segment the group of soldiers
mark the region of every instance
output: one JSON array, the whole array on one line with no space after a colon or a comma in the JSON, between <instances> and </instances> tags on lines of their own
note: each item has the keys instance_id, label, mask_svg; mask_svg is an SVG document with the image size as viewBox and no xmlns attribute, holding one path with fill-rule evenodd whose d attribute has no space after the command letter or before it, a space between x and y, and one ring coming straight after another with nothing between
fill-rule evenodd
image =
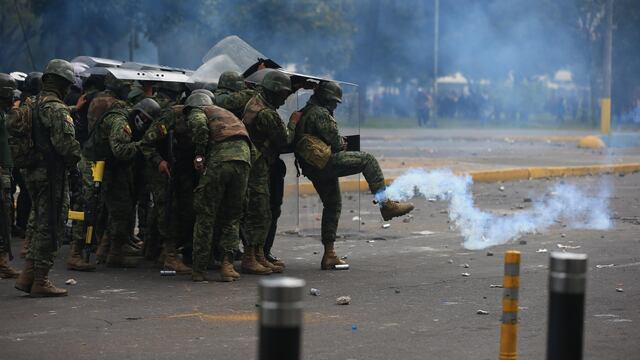
<instances>
[{"instance_id":1,"label":"group of soldiers","mask_svg":"<svg viewBox=\"0 0 640 360\"><path fill-rule=\"evenodd\" d=\"M384 177L376 159L366 152L346 151L346 141L340 136L333 112L342 100L342 89L337 82L321 81L315 84L313 94L305 107L293 113L286 124L277 111L296 90L288 75L275 69L266 73L259 84L249 87L241 75L234 72L223 72L216 86L203 84L196 86L173 82L144 83L119 79L110 73L83 79L80 87L72 65L65 60L55 59L49 62L43 73L31 73L21 85L8 74L0 74L0 172L2 179L2 245L0 249L0 277L16 279L15 288L36 297L65 296L67 291L52 284L48 275L63 239L69 213L84 215L72 223L68 270L95 271L91 256L95 252L95 262L111 267L137 267L143 259L154 261L164 269L191 276L192 281L209 281L208 268L219 267L219 280L227 282L240 279L233 260L239 260L241 273L261 275L284 272L285 264L271 254L282 198L285 167L279 155L293 151L303 174L311 180L323 204L321 237L324 248L320 269L330 270L346 263L336 255L334 247L341 208L339 178L362 172L385 220L406 214L413 209L413 204L396 202L386 198ZM30 208L22 252L26 264L21 272L10 266L13 201L12 181L17 181L21 196L28 196ZM15 96L19 84L23 95Z\"/></svg>"}]
</instances>

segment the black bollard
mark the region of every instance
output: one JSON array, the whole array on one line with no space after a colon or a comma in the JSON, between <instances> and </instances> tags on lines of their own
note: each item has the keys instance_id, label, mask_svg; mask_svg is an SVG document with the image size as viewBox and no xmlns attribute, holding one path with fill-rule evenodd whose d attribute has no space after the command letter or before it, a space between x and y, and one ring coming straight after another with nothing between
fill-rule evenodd
<instances>
[{"instance_id":1,"label":"black bollard","mask_svg":"<svg viewBox=\"0 0 640 360\"><path fill-rule=\"evenodd\" d=\"M259 285L260 306L259 311L259 360L299 360L301 356L302 332L303 315L302 302L304 292L305 280L285 277L262 279Z\"/></svg>"},{"instance_id":2,"label":"black bollard","mask_svg":"<svg viewBox=\"0 0 640 360\"><path fill-rule=\"evenodd\" d=\"M547 360L582 360L583 348L584 318L584 309L586 282L587 260L586 254L561 253L552 253L550 257L549 290L549 307L547 353Z\"/></svg>"}]
</instances>

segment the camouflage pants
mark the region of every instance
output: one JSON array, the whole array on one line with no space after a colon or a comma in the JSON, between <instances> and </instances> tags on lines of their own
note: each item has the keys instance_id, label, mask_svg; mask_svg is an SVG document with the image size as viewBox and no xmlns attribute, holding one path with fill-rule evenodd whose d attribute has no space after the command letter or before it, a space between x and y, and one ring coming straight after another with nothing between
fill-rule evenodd
<instances>
[{"instance_id":1,"label":"camouflage pants","mask_svg":"<svg viewBox=\"0 0 640 360\"><path fill-rule=\"evenodd\" d=\"M209 163L206 171L202 176L199 183L194 192L194 207L196 214L196 219L193 231L193 271L205 271L211 258L213 238L219 239L220 246L225 254L231 253L237 249L239 242L239 225L243 212L250 168L248 163L237 161L216 163Z\"/></svg>"},{"instance_id":2,"label":"camouflage pants","mask_svg":"<svg viewBox=\"0 0 640 360\"><path fill-rule=\"evenodd\" d=\"M281 159L277 159L270 169L270 181L269 185L270 197L270 207L272 216L271 223L265 242L263 250L264 250L265 254L269 254L273 245L277 229L278 220L281 214L281 208L283 203L284 191L284 181L286 174L286 165Z\"/></svg>"},{"instance_id":3,"label":"camouflage pants","mask_svg":"<svg viewBox=\"0 0 640 360\"><path fill-rule=\"evenodd\" d=\"M264 157L260 157L252 164L248 179L247 192L248 202L246 212L243 221L243 227L245 232L247 245L252 246L256 246L262 250L270 228L272 219L270 199L269 179L270 175L268 162Z\"/></svg>"},{"instance_id":4,"label":"camouflage pants","mask_svg":"<svg viewBox=\"0 0 640 360\"><path fill-rule=\"evenodd\" d=\"M106 163L103 180L103 197L108 213L107 233L112 245L117 244L119 245L126 244L132 234L133 228L134 195L132 170L129 164L116 161L109 161Z\"/></svg>"},{"instance_id":5,"label":"camouflage pants","mask_svg":"<svg viewBox=\"0 0 640 360\"><path fill-rule=\"evenodd\" d=\"M11 178L10 174L3 168L0 172L0 191L2 191L2 202L0 205L3 209L3 216L0 220L9 227L9 234L11 231L11 215L12 207L11 200L12 202L11 191ZM0 257L4 257L6 250L6 246L11 243L11 239L6 239L5 235L3 230L0 234L1 239L0 244Z\"/></svg>"},{"instance_id":6,"label":"camouflage pants","mask_svg":"<svg viewBox=\"0 0 640 360\"><path fill-rule=\"evenodd\" d=\"M305 174L312 182L323 204L323 210L321 226L321 236L323 244L331 243L335 242L340 215L342 206L340 188L338 179L341 177L362 173L368 183L371 193L375 194L385 189L384 176L376 159L368 153L355 151L343 151L332 155L325 168L321 170L305 168Z\"/></svg>"},{"instance_id":7,"label":"camouflage pants","mask_svg":"<svg viewBox=\"0 0 640 360\"><path fill-rule=\"evenodd\" d=\"M60 241L63 237L64 233L64 223L66 220L69 207L69 198L68 183L66 180L66 175L57 174L56 176L48 176L46 169L41 167L27 170L26 178L27 186L32 199L32 208L34 212L34 227L30 245L26 258L33 261L36 267L41 267L52 268ZM52 241L52 235L54 231L50 226L55 225L55 239L59 242L54 245ZM50 225L50 214L54 217L54 224ZM53 194L51 194L50 183L54 188ZM50 200L53 195L53 202Z\"/></svg>"},{"instance_id":8,"label":"camouflage pants","mask_svg":"<svg viewBox=\"0 0 640 360\"><path fill-rule=\"evenodd\" d=\"M154 204L153 211L155 218L155 223L159 240L167 253L175 253L176 247L183 245L189 247L192 242L193 225L195 221L195 217L193 209L193 201L194 197L193 193L195 180L191 169L182 169L176 168L172 173L173 180L170 195L168 186L169 180L165 175L156 171L152 176L150 185L152 191Z\"/></svg>"}]
</instances>

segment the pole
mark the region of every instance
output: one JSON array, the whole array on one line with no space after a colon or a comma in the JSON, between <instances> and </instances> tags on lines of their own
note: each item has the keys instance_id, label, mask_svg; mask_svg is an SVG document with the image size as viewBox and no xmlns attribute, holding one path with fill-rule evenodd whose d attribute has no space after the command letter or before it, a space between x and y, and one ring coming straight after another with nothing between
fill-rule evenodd
<instances>
[{"instance_id":1,"label":"pole","mask_svg":"<svg viewBox=\"0 0 640 360\"><path fill-rule=\"evenodd\" d=\"M301 360L302 327L303 317L302 300L304 291L305 281L300 279L284 277L261 280L259 284L259 296L260 300L259 317L259 344L258 348L260 360Z\"/></svg>"},{"instance_id":2,"label":"pole","mask_svg":"<svg viewBox=\"0 0 640 360\"><path fill-rule=\"evenodd\" d=\"M510 250L505 253L504 263L503 294L502 305L503 309L501 329L500 348L499 360L513 360L517 359L517 341L518 319L519 286L520 282L520 263L521 255L519 251L514 251Z\"/></svg>"},{"instance_id":3,"label":"pole","mask_svg":"<svg viewBox=\"0 0 640 360\"><path fill-rule=\"evenodd\" d=\"M549 307L547 353L547 360L581 360L583 351L584 305L586 284L587 254L561 253L551 253L550 262L549 285Z\"/></svg>"},{"instance_id":4,"label":"pole","mask_svg":"<svg viewBox=\"0 0 640 360\"><path fill-rule=\"evenodd\" d=\"M606 5L606 22L604 38L603 79L603 96L601 99L601 132L605 134L610 134L611 130L611 99L612 65L612 40L613 12L613 0L607 0Z\"/></svg>"},{"instance_id":5,"label":"pole","mask_svg":"<svg viewBox=\"0 0 640 360\"><path fill-rule=\"evenodd\" d=\"M438 106L438 86L437 82L438 76L438 65L439 43L439 0L434 0L434 56L434 63L433 76L434 78L432 104L432 110L433 112L432 117L433 121L437 126Z\"/></svg>"}]
</instances>

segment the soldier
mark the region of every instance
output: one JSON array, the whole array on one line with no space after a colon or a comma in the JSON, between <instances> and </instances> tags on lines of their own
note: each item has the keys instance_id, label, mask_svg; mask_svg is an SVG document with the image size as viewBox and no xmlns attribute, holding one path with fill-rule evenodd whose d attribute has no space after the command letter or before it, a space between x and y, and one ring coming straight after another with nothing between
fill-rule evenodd
<instances>
[{"instance_id":1,"label":"soldier","mask_svg":"<svg viewBox=\"0 0 640 360\"><path fill-rule=\"evenodd\" d=\"M269 177L270 168L274 163L280 153L289 148L293 137L295 122L290 122L287 128L276 111L291 93L291 82L288 76L280 72L274 70L264 76L257 94L246 105L243 121L253 142L257 149L257 157L252 164L248 182L248 207L244 219L244 228L246 232L247 242L242 259L242 271L253 274L269 274L273 272L283 272L283 267L273 264L265 258L263 250L265 241L271 225L272 216L270 208Z\"/></svg>"},{"instance_id":2,"label":"soldier","mask_svg":"<svg viewBox=\"0 0 640 360\"><path fill-rule=\"evenodd\" d=\"M181 246L190 249L192 243L193 225L195 218L193 211L193 192L196 181L196 175L193 166L194 149L192 142L190 129L188 128L182 105L176 105L177 99L180 93L176 84L169 83L164 85L160 84L159 93L163 94L165 106L161 113L144 135L143 155L152 168L150 182L154 202L153 217L157 228L159 239L163 249L159 261L166 270L174 270L179 274L191 274L191 270L177 255L177 249Z\"/></svg>"},{"instance_id":3,"label":"soldier","mask_svg":"<svg viewBox=\"0 0 640 360\"><path fill-rule=\"evenodd\" d=\"M151 122L153 114L159 113L159 106L153 99L146 99L135 105L131 112L124 101L116 100L95 126L85 148L85 152L94 160L106 160L103 182L104 194L104 199L109 215L107 230L111 244L106 261L108 267L134 267L138 265L138 251L130 251L128 244L132 235L133 227L134 195L133 160L139 152L141 140L133 138L134 134L132 128L138 129L138 133L144 131Z\"/></svg>"},{"instance_id":4,"label":"soldier","mask_svg":"<svg viewBox=\"0 0 640 360\"><path fill-rule=\"evenodd\" d=\"M33 297L67 296L67 291L56 287L49 281L48 274L52 266L63 231L63 225L69 205L67 177L69 168L75 167L80 157L80 145L76 139L71 116L67 107L62 101L75 79L72 65L64 60L54 59L49 62L42 77L43 89L39 97L32 122L35 151L34 155L37 159L36 166L27 169L26 179L35 213L35 228L25 263L25 269L18 278L15 285L16 289L29 293Z\"/></svg>"},{"instance_id":5,"label":"soldier","mask_svg":"<svg viewBox=\"0 0 640 360\"><path fill-rule=\"evenodd\" d=\"M239 118L242 119L246 104L252 97L256 95L256 91L247 88L245 84L244 79L241 75L234 71L227 71L222 73L219 79L217 88L214 92L215 102L216 105L230 111Z\"/></svg>"},{"instance_id":6,"label":"soldier","mask_svg":"<svg viewBox=\"0 0 640 360\"><path fill-rule=\"evenodd\" d=\"M192 281L207 281L205 272L210 259L213 239L219 240L223 255L220 273L222 281L237 281L240 276L233 267L233 252L237 249L239 241L239 223L242 217L251 160L251 142L244 124L231 112L214 105L205 94L193 94L187 100L185 109L189 117L188 121L193 130L193 141L195 145L195 154L194 167L202 174L198 185L194 192L194 208L196 212L196 221L194 227L194 247L193 252L194 266ZM214 229L219 230L214 237Z\"/></svg>"},{"instance_id":7,"label":"soldier","mask_svg":"<svg viewBox=\"0 0 640 360\"><path fill-rule=\"evenodd\" d=\"M11 199L11 171L13 164L8 141L8 134L5 125L5 114L7 110L13 106L13 92L16 88L15 80L9 74L0 73L0 176L1 196L0 223L2 243L0 246L0 278L18 278L19 272L10 266L8 259L11 250L10 246L11 236L11 224L10 215L12 210Z\"/></svg>"},{"instance_id":8,"label":"soldier","mask_svg":"<svg viewBox=\"0 0 640 360\"><path fill-rule=\"evenodd\" d=\"M333 116L333 112L342 100L342 90L336 82L325 81L320 83L305 107L301 110L302 114L295 131L295 155L302 169L302 173L311 180L323 204L323 211L321 227L321 236L324 247L324 252L321 263L321 270L333 269L335 265L346 264L335 254L334 245L341 209L341 196L338 178L340 177L363 173L371 192L379 203L381 213L384 220L403 215L413 210L413 205L408 203L399 203L386 199L384 195L385 185L383 174L376 159L368 153L356 151L345 151L346 144L339 134L337 124Z\"/></svg>"}]
</instances>

